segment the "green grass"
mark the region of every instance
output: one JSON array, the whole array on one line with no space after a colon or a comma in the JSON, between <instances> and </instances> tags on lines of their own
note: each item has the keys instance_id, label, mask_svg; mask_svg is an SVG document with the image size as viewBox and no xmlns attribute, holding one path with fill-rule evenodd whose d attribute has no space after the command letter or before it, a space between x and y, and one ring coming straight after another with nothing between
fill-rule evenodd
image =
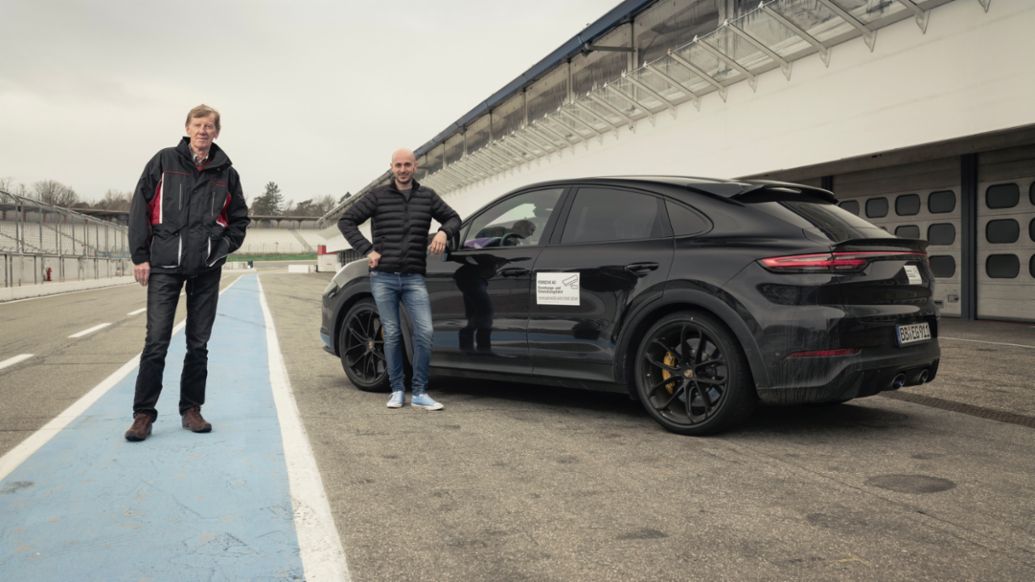
<instances>
[{"instance_id":1,"label":"green grass","mask_svg":"<svg viewBox=\"0 0 1035 582\"><path fill-rule=\"evenodd\" d=\"M246 254L235 254L228 257L228 262L257 261L279 261L302 260L316 260L317 256L315 253L298 253L296 254L256 254L252 255Z\"/></svg>"}]
</instances>

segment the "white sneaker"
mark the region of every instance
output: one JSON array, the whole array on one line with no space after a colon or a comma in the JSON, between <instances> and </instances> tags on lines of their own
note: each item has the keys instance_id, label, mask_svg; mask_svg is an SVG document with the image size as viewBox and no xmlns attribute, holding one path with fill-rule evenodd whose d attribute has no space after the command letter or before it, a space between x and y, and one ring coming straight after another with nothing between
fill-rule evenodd
<instances>
[{"instance_id":1,"label":"white sneaker","mask_svg":"<svg viewBox=\"0 0 1035 582\"><path fill-rule=\"evenodd\" d=\"M404 391L393 391L389 400L386 405L389 408L395 409L402 408L404 404Z\"/></svg>"},{"instance_id":2,"label":"white sneaker","mask_svg":"<svg viewBox=\"0 0 1035 582\"><path fill-rule=\"evenodd\" d=\"M418 394L414 394L411 399L411 406L431 411L442 410L444 406L430 397L427 393L420 393Z\"/></svg>"}]
</instances>

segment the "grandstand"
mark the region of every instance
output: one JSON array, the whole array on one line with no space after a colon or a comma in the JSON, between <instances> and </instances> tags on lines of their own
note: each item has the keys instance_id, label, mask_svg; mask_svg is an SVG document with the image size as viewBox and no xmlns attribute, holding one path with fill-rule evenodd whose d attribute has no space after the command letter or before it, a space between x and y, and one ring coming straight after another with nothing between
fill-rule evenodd
<instances>
[{"instance_id":1,"label":"grandstand","mask_svg":"<svg viewBox=\"0 0 1035 582\"><path fill-rule=\"evenodd\" d=\"M53 206L20 196L0 191L0 287L13 287L44 283L50 281L69 281L124 276L133 273L128 244L127 212L85 209L81 212ZM235 254L244 255L284 255L315 254L320 246L328 242L317 229L317 219L308 217L254 216L243 245Z\"/></svg>"},{"instance_id":2,"label":"grandstand","mask_svg":"<svg viewBox=\"0 0 1035 582\"><path fill-rule=\"evenodd\" d=\"M315 253L318 246L326 244L325 239L316 231L312 229L300 229L279 227L257 226L252 225L248 230L244 243L237 253L242 254L294 254Z\"/></svg>"},{"instance_id":3,"label":"grandstand","mask_svg":"<svg viewBox=\"0 0 1035 582\"><path fill-rule=\"evenodd\" d=\"M0 256L2 276L0 286L7 287L37 284L49 281L68 281L123 276L132 272L125 226L91 217L81 213L0 191Z\"/></svg>"},{"instance_id":4,"label":"grandstand","mask_svg":"<svg viewBox=\"0 0 1035 582\"><path fill-rule=\"evenodd\" d=\"M251 217L252 221L247 231L245 242L236 254L259 255L297 255L317 252L319 246L328 244L324 234L318 232L318 218L302 216L277 216L261 215ZM82 213L115 221L125 225L128 221L127 212L91 209L84 209Z\"/></svg>"}]
</instances>

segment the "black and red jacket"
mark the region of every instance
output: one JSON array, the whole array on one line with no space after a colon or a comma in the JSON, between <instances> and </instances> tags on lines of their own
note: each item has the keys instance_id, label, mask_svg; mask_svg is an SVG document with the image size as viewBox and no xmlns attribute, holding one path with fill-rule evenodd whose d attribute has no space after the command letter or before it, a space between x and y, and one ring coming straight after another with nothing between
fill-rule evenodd
<instances>
[{"instance_id":1,"label":"black and red jacket","mask_svg":"<svg viewBox=\"0 0 1035 582\"><path fill-rule=\"evenodd\" d=\"M193 275L209 270L220 268L226 257L241 246L250 220L238 173L232 168L230 159L216 144L212 144L207 161L199 168L194 163L188 140L185 136L177 146L160 150L146 165L135 190L129 216L129 243L133 264L149 262L153 272L166 272Z\"/></svg>"}]
</instances>

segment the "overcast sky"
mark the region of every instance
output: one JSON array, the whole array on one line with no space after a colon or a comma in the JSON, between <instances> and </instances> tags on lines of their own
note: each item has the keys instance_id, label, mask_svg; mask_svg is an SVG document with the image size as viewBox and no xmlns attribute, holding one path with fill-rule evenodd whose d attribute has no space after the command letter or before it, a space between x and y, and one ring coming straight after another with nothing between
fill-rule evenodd
<instances>
[{"instance_id":1,"label":"overcast sky","mask_svg":"<svg viewBox=\"0 0 1035 582\"><path fill-rule=\"evenodd\" d=\"M99 200L108 189L132 191L146 161L159 149L178 142L188 109L202 101L221 111L223 128L217 143L230 154L250 202L269 181L276 181L289 201L359 190L387 168L391 152L399 146L415 149L619 3L615 0L279 0L0 0L0 176L31 187L33 182L52 178L74 189L83 200Z\"/></svg>"}]
</instances>

